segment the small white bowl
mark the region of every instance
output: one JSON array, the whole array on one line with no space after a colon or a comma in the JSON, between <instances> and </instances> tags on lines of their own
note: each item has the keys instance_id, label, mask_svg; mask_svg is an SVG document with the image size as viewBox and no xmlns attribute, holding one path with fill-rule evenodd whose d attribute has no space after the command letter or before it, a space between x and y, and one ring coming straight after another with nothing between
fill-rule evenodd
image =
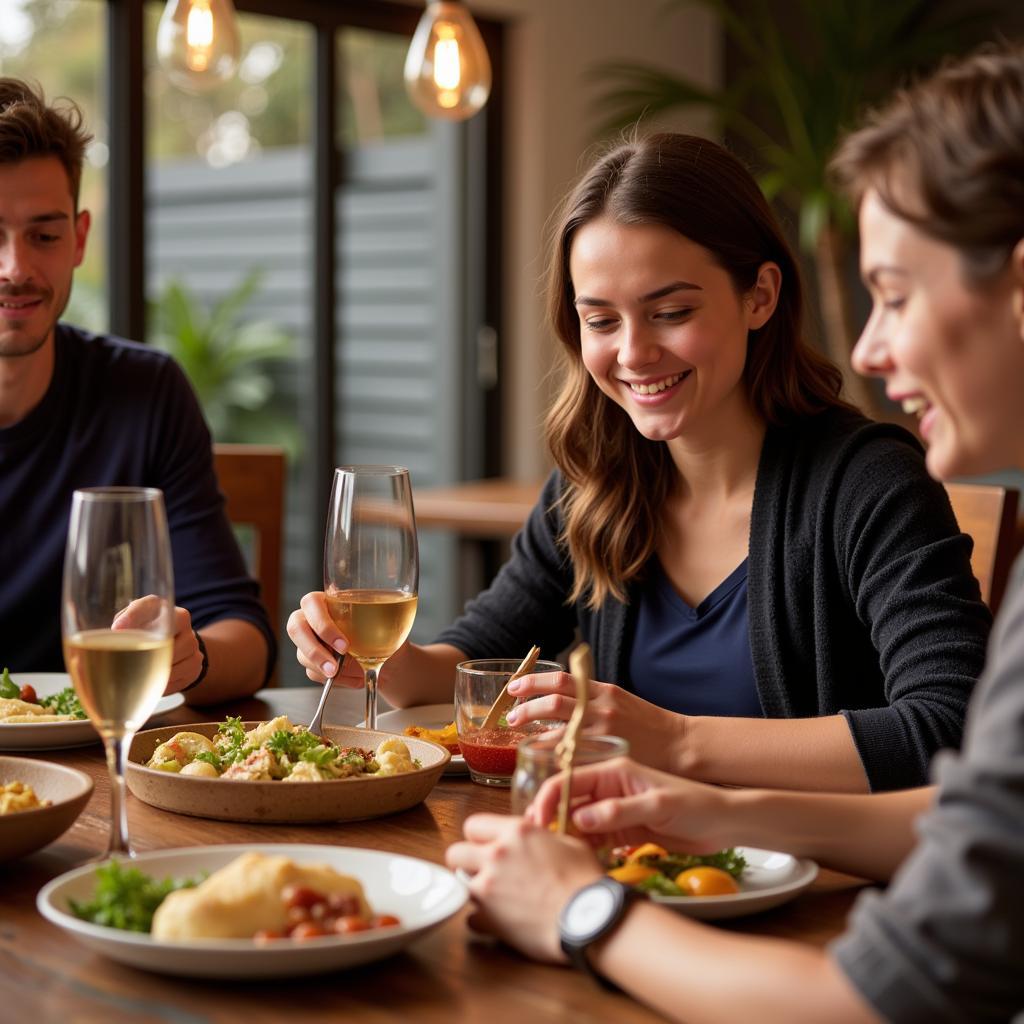
<instances>
[{"instance_id":1,"label":"small white bowl","mask_svg":"<svg viewBox=\"0 0 1024 1024\"><path fill-rule=\"evenodd\" d=\"M0 861L12 860L29 854L54 841L72 825L87 804L93 790L93 780L83 772L51 762L22 757L0 756L0 784L18 781L30 786L40 799L52 801L50 806L0 815Z\"/></svg>"}]
</instances>

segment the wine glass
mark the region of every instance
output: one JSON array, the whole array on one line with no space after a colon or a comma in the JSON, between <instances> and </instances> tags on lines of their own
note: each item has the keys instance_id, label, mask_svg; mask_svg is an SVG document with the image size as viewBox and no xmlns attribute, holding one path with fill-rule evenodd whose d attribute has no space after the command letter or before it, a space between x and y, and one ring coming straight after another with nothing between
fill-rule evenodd
<instances>
[{"instance_id":1,"label":"wine glass","mask_svg":"<svg viewBox=\"0 0 1024 1024\"><path fill-rule=\"evenodd\" d=\"M130 738L150 716L166 687L171 670L174 635L174 598L172 559L162 491L153 488L109 487L74 491L64 565L62 599L62 632L65 663L83 707L103 740L111 780L112 802L111 827L106 855L132 856L128 838L124 772Z\"/></svg>"},{"instance_id":2,"label":"wine glass","mask_svg":"<svg viewBox=\"0 0 1024 1024\"><path fill-rule=\"evenodd\" d=\"M419 573L418 546L409 473L403 466L353 465L335 469L325 540L324 583L328 613L348 642L348 653L363 668L366 697L365 728L376 729L378 672L383 663L407 640L417 609Z\"/></svg>"}]
</instances>

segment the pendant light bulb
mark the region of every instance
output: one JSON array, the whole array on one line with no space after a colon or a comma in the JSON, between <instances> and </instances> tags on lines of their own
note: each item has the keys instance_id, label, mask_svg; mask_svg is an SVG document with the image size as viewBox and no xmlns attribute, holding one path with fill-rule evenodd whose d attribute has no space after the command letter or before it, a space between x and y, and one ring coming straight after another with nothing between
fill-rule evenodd
<instances>
[{"instance_id":1,"label":"pendant light bulb","mask_svg":"<svg viewBox=\"0 0 1024 1024\"><path fill-rule=\"evenodd\" d=\"M188 92L202 92L215 88L231 78L238 65L240 42L232 0L168 0L157 29L156 50L159 62L174 85Z\"/></svg>"},{"instance_id":2,"label":"pendant light bulb","mask_svg":"<svg viewBox=\"0 0 1024 1024\"><path fill-rule=\"evenodd\" d=\"M416 28L405 62L404 77L407 91L414 104L428 116L450 120L464 120L476 114L486 103L491 87L491 67L486 48L473 18L463 4L454 0L428 0L427 7Z\"/></svg>"}]
</instances>

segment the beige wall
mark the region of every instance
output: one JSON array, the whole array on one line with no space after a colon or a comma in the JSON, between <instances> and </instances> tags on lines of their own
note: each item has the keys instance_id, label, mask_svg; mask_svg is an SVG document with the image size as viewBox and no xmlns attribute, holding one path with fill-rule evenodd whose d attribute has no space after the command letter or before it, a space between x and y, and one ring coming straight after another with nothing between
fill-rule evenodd
<instances>
[{"instance_id":1,"label":"beige wall","mask_svg":"<svg viewBox=\"0 0 1024 1024\"><path fill-rule=\"evenodd\" d=\"M664 0L467 0L472 12L506 23L506 121L504 141L504 233L502 241L506 283L503 305L501 374L506 422L503 442L505 469L510 475L526 479L540 475L548 465L540 427L550 392L557 382L548 379L553 343L543 321L542 279L545 222L572 181L586 165L585 156L594 143L595 113L592 104L601 87L586 74L602 62L617 60L643 61L680 70L703 83L717 84L721 75L718 25L699 5L666 16ZM707 121L697 115L663 122L683 130L706 131Z\"/></svg>"}]
</instances>

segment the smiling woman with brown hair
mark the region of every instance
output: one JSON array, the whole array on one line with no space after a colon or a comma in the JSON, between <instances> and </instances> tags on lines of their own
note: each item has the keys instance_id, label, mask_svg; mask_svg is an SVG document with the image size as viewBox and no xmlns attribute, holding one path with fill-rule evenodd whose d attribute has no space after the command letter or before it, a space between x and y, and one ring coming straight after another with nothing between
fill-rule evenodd
<instances>
[{"instance_id":1,"label":"smiling woman with brown hair","mask_svg":"<svg viewBox=\"0 0 1024 1024\"><path fill-rule=\"evenodd\" d=\"M601 901L590 902L589 935L573 937L571 908L586 918L588 893L613 887L583 841L552 835L545 826L556 814L561 779L548 779L524 819L479 815L466 820L466 841L449 848L448 861L474 875L469 887L481 908L476 921L536 958L565 961L565 951L668 1015L691 1024L755 1020L843 1024L1008 1021L1024 1010L1024 660L1024 558L1020 559L996 625L985 674L972 701L963 753L946 752L936 759L936 788L867 796L724 789L671 777L625 760L580 768L572 780L573 824L594 845L652 840L674 850L704 852L739 843L810 856L842 871L893 882L885 894L868 890L857 902L848 930L826 953L784 941L714 930L643 900L600 913ZM929 467L937 477L1024 467L1024 124L1024 49L1005 49L962 60L899 96L844 144L834 164L859 207L862 274L872 294L874 309L853 356L856 369L883 378L890 397L909 402L920 414Z\"/></svg>"},{"instance_id":2,"label":"smiling woman with brown hair","mask_svg":"<svg viewBox=\"0 0 1024 1024\"><path fill-rule=\"evenodd\" d=\"M928 478L918 442L897 426L871 423L839 399L840 373L806 344L802 329L803 297L798 268L767 203L748 171L722 147L693 135L661 134L626 144L599 159L569 196L555 227L550 276L550 319L560 343L562 387L548 421L548 440L557 466L497 579L432 646L407 645L385 664L381 691L396 705L450 700L454 665L465 658L509 657L537 643L549 657L567 648L577 628L595 652L596 677L585 722L591 730L625 737L635 755L655 767L707 781L853 791L921 785L935 750L959 744L967 700L982 665L989 621L969 565L969 541L960 535L942 487ZM347 642L329 618L322 594L310 594L288 626L310 678L321 680ZM569 717L574 701L570 676L552 673L527 677L511 687L525 702L508 715L509 725Z\"/></svg>"}]
</instances>

